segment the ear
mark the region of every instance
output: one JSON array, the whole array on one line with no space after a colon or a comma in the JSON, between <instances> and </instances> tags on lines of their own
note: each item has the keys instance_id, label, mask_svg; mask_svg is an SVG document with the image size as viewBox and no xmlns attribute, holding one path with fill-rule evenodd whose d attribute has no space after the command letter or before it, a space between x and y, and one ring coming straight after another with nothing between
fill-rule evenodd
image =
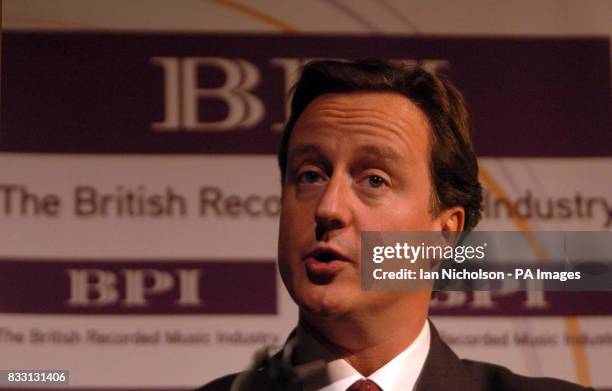
<instances>
[{"instance_id":1,"label":"ear","mask_svg":"<svg viewBox=\"0 0 612 391\"><path fill-rule=\"evenodd\" d=\"M463 207L459 206L455 206L450 208L446 209L440 213L439 218L440 230L445 233L449 234L459 232L463 230L465 219L465 212Z\"/></svg>"}]
</instances>

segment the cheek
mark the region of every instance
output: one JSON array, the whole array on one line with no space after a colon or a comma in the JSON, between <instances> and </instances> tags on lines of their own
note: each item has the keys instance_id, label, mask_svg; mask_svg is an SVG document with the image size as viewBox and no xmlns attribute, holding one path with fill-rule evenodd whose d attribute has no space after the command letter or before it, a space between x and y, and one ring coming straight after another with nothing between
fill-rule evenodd
<instances>
[{"instance_id":1,"label":"cheek","mask_svg":"<svg viewBox=\"0 0 612 391\"><path fill-rule=\"evenodd\" d=\"M281 212L279 228L278 251L278 257L279 265L281 266L286 263L287 258L289 251L291 247L291 235L290 231L291 229L291 225L289 220L287 214Z\"/></svg>"},{"instance_id":2,"label":"cheek","mask_svg":"<svg viewBox=\"0 0 612 391\"><path fill-rule=\"evenodd\" d=\"M298 200L294 190L287 194L283 194L281 198L281 210L279 222L280 235L295 235L301 232L307 232L312 228L314 233L314 230L315 215L314 210L316 203L309 200L308 201Z\"/></svg>"},{"instance_id":3,"label":"cheek","mask_svg":"<svg viewBox=\"0 0 612 391\"><path fill-rule=\"evenodd\" d=\"M278 245L279 255L279 262L282 261L286 262L291 255L297 251L300 240L306 230L306 220L303 215L303 208L296 204L295 200L288 199L285 194L281 199L281 212L279 220L279 240Z\"/></svg>"},{"instance_id":4,"label":"cheek","mask_svg":"<svg viewBox=\"0 0 612 391\"><path fill-rule=\"evenodd\" d=\"M414 231L431 230L434 226L434 220L431 215L428 195L415 194L411 197L399 197L392 200L374 212L370 211L369 221L362 220L362 230L393 231ZM361 213L362 219L367 213Z\"/></svg>"},{"instance_id":5,"label":"cheek","mask_svg":"<svg viewBox=\"0 0 612 391\"><path fill-rule=\"evenodd\" d=\"M280 274L285 285L290 293L292 290L290 261L291 255L292 241L290 232L291 224L287 214L281 211L278 244L278 249L277 260Z\"/></svg>"},{"instance_id":6,"label":"cheek","mask_svg":"<svg viewBox=\"0 0 612 391\"><path fill-rule=\"evenodd\" d=\"M294 228L293 220L295 219L294 214L296 209L292 202L287 200L287 197L283 195L281 199L281 206L279 220L279 236L281 237L286 236L291 229Z\"/></svg>"}]
</instances>

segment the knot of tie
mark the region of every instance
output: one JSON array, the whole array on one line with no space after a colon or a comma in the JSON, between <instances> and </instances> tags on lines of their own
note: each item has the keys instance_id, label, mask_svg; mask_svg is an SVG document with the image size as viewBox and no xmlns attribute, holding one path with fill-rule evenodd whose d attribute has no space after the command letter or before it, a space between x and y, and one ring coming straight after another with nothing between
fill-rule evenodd
<instances>
[{"instance_id":1,"label":"knot of tie","mask_svg":"<svg viewBox=\"0 0 612 391\"><path fill-rule=\"evenodd\" d=\"M351 385L347 390L348 391L382 391L382 389L374 382L368 379L360 379Z\"/></svg>"}]
</instances>

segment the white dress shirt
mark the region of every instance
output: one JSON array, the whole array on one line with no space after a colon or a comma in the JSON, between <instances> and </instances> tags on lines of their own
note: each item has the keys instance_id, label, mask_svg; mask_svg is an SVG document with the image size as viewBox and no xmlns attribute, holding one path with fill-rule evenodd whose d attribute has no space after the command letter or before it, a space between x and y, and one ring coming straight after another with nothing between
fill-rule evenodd
<instances>
[{"instance_id":1,"label":"white dress shirt","mask_svg":"<svg viewBox=\"0 0 612 391\"><path fill-rule=\"evenodd\" d=\"M346 361L340 358L334 358L333 354L300 327L298 327L297 336L300 348L296 351L296 362L305 363L323 359L326 363L324 369L306 378L303 383L303 391L344 391L355 382L364 377ZM383 366L367 377L378 385L383 391L406 390L413 390L430 348L430 328L427 320L417 338L404 350Z\"/></svg>"}]
</instances>

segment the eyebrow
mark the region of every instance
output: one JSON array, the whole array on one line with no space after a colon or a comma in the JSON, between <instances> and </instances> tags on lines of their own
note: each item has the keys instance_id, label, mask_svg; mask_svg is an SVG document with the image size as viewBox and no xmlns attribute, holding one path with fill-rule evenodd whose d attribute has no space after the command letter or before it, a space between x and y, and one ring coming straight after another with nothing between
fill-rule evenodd
<instances>
[{"instance_id":1,"label":"eyebrow","mask_svg":"<svg viewBox=\"0 0 612 391\"><path fill-rule=\"evenodd\" d=\"M385 161L394 162L400 160L401 158L400 154L394 149L388 146L378 145L366 145L359 148L359 152Z\"/></svg>"},{"instance_id":2,"label":"eyebrow","mask_svg":"<svg viewBox=\"0 0 612 391\"><path fill-rule=\"evenodd\" d=\"M366 155L370 158L375 158L391 163L395 163L401 160L401 155L395 150L389 146L377 145L364 145L358 149L359 154ZM305 155L319 155L323 153L321 147L316 144L299 144L290 150L289 156L291 156L290 161Z\"/></svg>"},{"instance_id":3,"label":"eyebrow","mask_svg":"<svg viewBox=\"0 0 612 391\"><path fill-rule=\"evenodd\" d=\"M318 154L322 153L322 149L319 145L313 144L300 144L289 150L289 154L292 158L294 157L298 157L302 155L314 154Z\"/></svg>"}]
</instances>

